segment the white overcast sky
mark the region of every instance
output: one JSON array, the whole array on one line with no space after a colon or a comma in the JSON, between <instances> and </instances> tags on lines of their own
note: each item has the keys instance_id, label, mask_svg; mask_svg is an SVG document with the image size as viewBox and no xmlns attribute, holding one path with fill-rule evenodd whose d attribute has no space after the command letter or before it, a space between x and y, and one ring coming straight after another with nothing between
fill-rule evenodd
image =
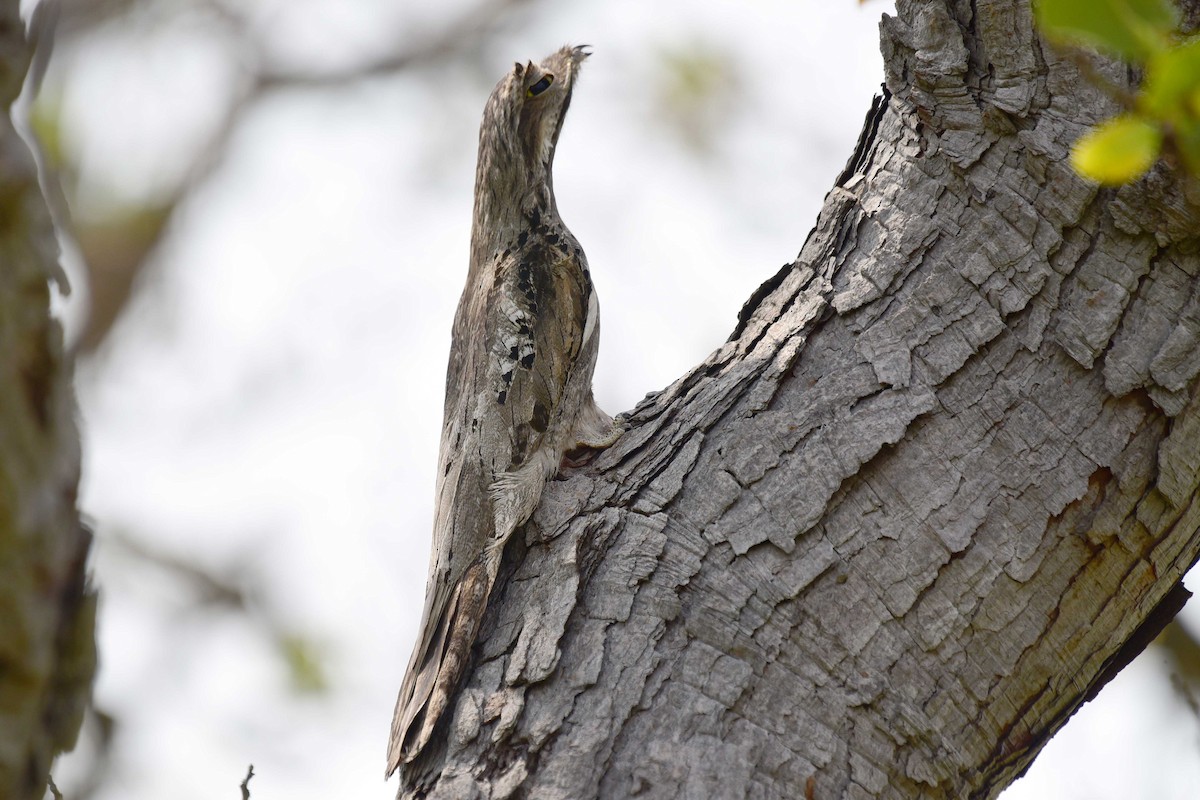
<instances>
[{"instance_id":1,"label":"white overcast sky","mask_svg":"<svg viewBox=\"0 0 1200 800\"><path fill-rule=\"evenodd\" d=\"M102 591L98 703L123 721L104 800L231 798L251 761L255 798L390 798L396 788L381 781L392 706L413 639L423 596L450 319L465 275L478 119L489 89L514 60L538 59L566 42L592 45L556 155L556 185L561 213L588 253L604 318L595 395L614 414L665 385L725 341L745 297L800 250L825 193L848 157L882 74L876 23L891 4L848 0L543 2L482 49L487 75L451 63L327 91L286 91L253 108L234 137L228 157L184 209L103 356L79 368L86 461L82 501L99 534L96 576ZM135 204L171 183L210 129L230 94L237 54L214 31L187 19L171 28L114 26L77 48L60 51L46 88L61 98L65 145L79 156L86 192ZM1163 657L1151 651L1071 723L1006 800L1194 799L1200 782L1200 730L1168 683ZM465 1L253 0L253 34L278 62L315 68L347 66L422 36L471 3ZM104 539L117 534L245 582L263 608L319 645L331 683L327 694L305 697L292 691L277 652L238 614L190 611L189 596L159 573L136 568ZM728 64L727 93L706 118L715 125L703 156L690 148L659 109L664 56L712 52ZM69 757L57 772L68 797L83 761Z\"/></svg>"}]
</instances>

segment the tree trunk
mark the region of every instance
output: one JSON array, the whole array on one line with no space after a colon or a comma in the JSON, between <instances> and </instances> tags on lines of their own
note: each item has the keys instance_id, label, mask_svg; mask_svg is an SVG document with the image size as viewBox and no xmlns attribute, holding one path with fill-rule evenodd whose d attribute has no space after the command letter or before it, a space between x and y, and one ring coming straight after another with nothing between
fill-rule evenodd
<instances>
[{"instance_id":1,"label":"tree trunk","mask_svg":"<svg viewBox=\"0 0 1200 800\"><path fill-rule=\"evenodd\" d=\"M29 148L17 133L8 114L0 115L0 797L16 800L43 800L53 757L75 744L95 668L94 631L95 597L85 586L85 565L90 539L76 508L79 450L69 359L64 354L61 326L51 315L49 281L58 276L57 244ZM0 104L10 108L20 91L32 56L15 0L0 2Z\"/></svg>"},{"instance_id":2,"label":"tree trunk","mask_svg":"<svg viewBox=\"0 0 1200 800\"><path fill-rule=\"evenodd\" d=\"M897 16L881 23L888 89L871 110L859 144L795 262L783 268L748 300L731 339L697 368L631 412L629 432L589 469L567 472L550 487L522 542L512 544L469 674L429 753L405 769L402 793L413 797L659 798L991 798L1017 777L1070 714L1135 654L1187 597L1178 581L1200 554L1200 214L1184 200L1179 174L1161 166L1137 185L1106 191L1077 178L1067 163L1068 147L1087 126L1115 112L1113 103L1035 35L1027 1L898 0ZM1127 68L1095 59L1101 74L1126 85ZM1200 3L1188 0L1192 30Z\"/></svg>"}]
</instances>

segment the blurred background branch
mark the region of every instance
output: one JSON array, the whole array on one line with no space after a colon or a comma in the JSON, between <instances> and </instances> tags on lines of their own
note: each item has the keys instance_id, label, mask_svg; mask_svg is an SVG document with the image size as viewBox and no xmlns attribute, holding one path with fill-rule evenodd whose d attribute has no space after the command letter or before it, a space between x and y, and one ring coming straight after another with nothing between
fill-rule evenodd
<instances>
[{"instance_id":1,"label":"blurred background branch","mask_svg":"<svg viewBox=\"0 0 1200 800\"><path fill-rule=\"evenodd\" d=\"M430 31L406 35L384 48L384 56L343 67L323 70L273 64L267 47L255 34L255 25L242 4L205 0L176 1L158 0L64 0L58 25L63 47L68 50L105 28L168 28L193 25L208 29L231 45L239 68L233 82L237 87L207 139L199 147L178 181L161 196L138 208L117 208L75 219L73 228L92 293L86 325L78 337L81 352L95 352L123 311L139 279L176 212L222 162L239 126L255 105L274 92L301 90L336 90L349 84L417 68L428 68L451 59L469 62L480 57L479 44L519 20L519 13L537 5L533 0L487 0L476 4ZM59 174L71 208L80 202L69 190L78 185L78 165L70 163L58 140L56 109L46 99L35 113L38 135L50 148L52 166Z\"/></svg>"}]
</instances>

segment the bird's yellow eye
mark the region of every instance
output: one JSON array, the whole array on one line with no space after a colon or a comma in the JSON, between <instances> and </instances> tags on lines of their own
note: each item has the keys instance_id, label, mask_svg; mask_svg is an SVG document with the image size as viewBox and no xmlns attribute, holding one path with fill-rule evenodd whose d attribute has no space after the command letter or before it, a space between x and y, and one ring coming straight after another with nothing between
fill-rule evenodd
<instances>
[{"instance_id":1,"label":"bird's yellow eye","mask_svg":"<svg viewBox=\"0 0 1200 800\"><path fill-rule=\"evenodd\" d=\"M552 74L547 74L527 89L528 96L533 97L538 95L545 91L552 83L554 78Z\"/></svg>"}]
</instances>

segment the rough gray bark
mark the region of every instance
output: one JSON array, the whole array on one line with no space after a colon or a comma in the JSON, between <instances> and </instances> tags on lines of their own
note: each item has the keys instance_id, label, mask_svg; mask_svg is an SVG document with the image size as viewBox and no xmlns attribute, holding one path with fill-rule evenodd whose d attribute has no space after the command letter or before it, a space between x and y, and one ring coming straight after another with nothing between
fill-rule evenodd
<instances>
[{"instance_id":1,"label":"rough gray bark","mask_svg":"<svg viewBox=\"0 0 1200 800\"><path fill-rule=\"evenodd\" d=\"M992 798L1025 768L1049 736L1113 673L1180 602L1179 579L1200 554L1200 216L1165 167L1134 186L1102 191L1075 176L1065 161L1069 145L1088 125L1114 112L1113 104L1035 36L1027 1L902 0L881 26L888 87L799 256L751 297L730 340L701 365L631 413L632 429L588 470L570 472L548 490L523 542L513 544L469 674L432 751L405 770L402 795L439 797ZM1127 81L1123 66L1098 64L1113 81ZM1200 2L1188 0L1193 29Z\"/></svg>"},{"instance_id":2,"label":"rough gray bark","mask_svg":"<svg viewBox=\"0 0 1200 800\"><path fill-rule=\"evenodd\" d=\"M74 745L94 674L94 596L85 587L85 561L91 537L82 525L75 504L79 465L79 452L69 360L64 356L61 328L50 312L50 280L58 274L56 241L31 154L6 113L0 115L0 798L42 800L53 757ZM0 105L7 110L19 93L32 55L15 0L0 2Z\"/></svg>"}]
</instances>

